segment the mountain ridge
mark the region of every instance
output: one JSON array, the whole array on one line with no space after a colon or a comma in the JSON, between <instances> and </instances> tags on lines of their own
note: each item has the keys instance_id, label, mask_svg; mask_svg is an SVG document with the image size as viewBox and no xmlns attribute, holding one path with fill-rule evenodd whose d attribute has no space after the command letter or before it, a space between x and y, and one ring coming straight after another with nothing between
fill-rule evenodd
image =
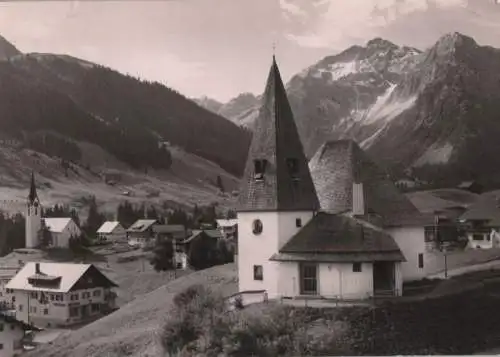
<instances>
[{"instance_id":1,"label":"mountain ridge","mask_svg":"<svg viewBox=\"0 0 500 357\"><path fill-rule=\"evenodd\" d=\"M500 50L489 46L481 46L472 38L457 32L442 35L432 46L423 51L409 46L399 46L389 41L379 38L372 39L363 46L356 45L338 53L324 58L293 76L287 84L287 90L307 155L311 157L325 140L350 138L356 141L398 178L409 172L414 176L430 181L447 181L451 185L457 181L479 178L488 181L493 174L500 184L500 169L488 169L492 163L486 163L484 157L500 149L494 142L494 135L500 134L500 124L495 119L495 111L500 109L496 103L500 98ZM257 105L229 118L250 128L259 105Z\"/></svg>"}]
</instances>

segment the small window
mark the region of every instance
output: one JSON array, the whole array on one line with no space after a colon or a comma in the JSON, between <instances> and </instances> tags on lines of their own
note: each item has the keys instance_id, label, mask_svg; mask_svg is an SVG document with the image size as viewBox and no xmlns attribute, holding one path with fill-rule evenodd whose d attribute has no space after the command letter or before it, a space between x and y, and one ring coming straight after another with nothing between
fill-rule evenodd
<instances>
[{"instance_id":1,"label":"small window","mask_svg":"<svg viewBox=\"0 0 500 357\"><path fill-rule=\"evenodd\" d=\"M424 268L424 257L422 253L419 253L418 256L418 267L420 268Z\"/></svg>"},{"instance_id":2,"label":"small window","mask_svg":"<svg viewBox=\"0 0 500 357\"><path fill-rule=\"evenodd\" d=\"M302 227L302 222L300 218L297 218L296 221L296 227Z\"/></svg>"},{"instance_id":3,"label":"small window","mask_svg":"<svg viewBox=\"0 0 500 357\"><path fill-rule=\"evenodd\" d=\"M257 235L261 234L263 230L263 226L262 222L258 219L257 219L253 221L253 232L256 236Z\"/></svg>"},{"instance_id":4,"label":"small window","mask_svg":"<svg viewBox=\"0 0 500 357\"><path fill-rule=\"evenodd\" d=\"M358 262L357 263L353 263L353 272L362 272L362 264Z\"/></svg>"},{"instance_id":5,"label":"small window","mask_svg":"<svg viewBox=\"0 0 500 357\"><path fill-rule=\"evenodd\" d=\"M267 160L263 159L259 159L261 160L254 160L254 176L255 180L262 180L264 179L264 175L267 164Z\"/></svg>"},{"instance_id":6,"label":"small window","mask_svg":"<svg viewBox=\"0 0 500 357\"><path fill-rule=\"evenodd\" d=\"M263 279L263 267L260 265L254 265L254 280L258 280L262 281Z\"/></svg>"},{"instance_id":7,"label":"small window","mask_svg":"<svg viewBox=\"0 0 500 357\"><path fill-rule=\"evenodd\" d=\"M45 314L43 315L48 315L48 310L46 307L43 312Z\"/></svg>"},{"instance_id":8,"label":"small window","mask_svg":"<svg viewBox=\"0 0 500 357\"><path fill-rule=\"evenodd\" d=\"M18 307L18 309L21 313L23 310L23 306L21 303Z\"/></svg>"},{"instance_id":9,"label":"small window","mask_svg":"<svg viewBox=\"0 0 500 357\"><path fill-rule=\"evenodd\" d=\"M295 158L289 158L286 160L287 164L288 171L290 175L293 179L298 179L299 168L298 165L298 160Z\"/></svg>"},{"instance_id":10,"label":"small window","mask_svg":"<svg viewBox=\"0 0 500 357\"><path fill-rule=\"evenodd\" d=\"M93 292L93 296L97 296L96 297L101 295L101 291L100 290L96 290Z\"/></svg>"},{"instance_id":11,"label":"small window","mask_svg":"<svg viewBox=\"0 0 500 357\"><path fill-rule=\"evenodd\" d=\"M0 350L3 350L3 344L0 343Z\"/></svg>"}]
</instances>

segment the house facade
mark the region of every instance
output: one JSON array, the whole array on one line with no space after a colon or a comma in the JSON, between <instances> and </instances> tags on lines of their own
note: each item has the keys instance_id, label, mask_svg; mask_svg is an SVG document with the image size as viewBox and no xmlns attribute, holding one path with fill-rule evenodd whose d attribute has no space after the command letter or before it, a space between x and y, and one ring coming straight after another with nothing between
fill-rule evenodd
<instances>
[{"instance_id":1,"label":"house facade","mask_svg":"<svg viewBox=\"0 0 500 357\"><path fill-rule=\"evenodd\" d=\"M64 218L56 217L58 218L43 218L44 223L46 227L47 227L51 234L51 242L50 247L65 248L69 247L70 238L75 237L73 238L79 237L82 233L80 229L73 219L68 217Z\"/></svg>"},{"instance_id":2,"label":"house facade","mask_svg":"<svg viewBox=\"0 0 500 357\"><path fill-rule=\"evenodd\" d=\"M123 226L117 221L105 221L102 225L97 231L97 237L100 242L127 242L127 233Z\"/></svg>"},{"instance_id":3,"label":"house facade","mask_svg":"<svg viewBox=\"0 0 500 357\"><path fill-rule=\"evenodd\" d=\"M229 239L234 238L237 234L237 230L238 220L236 219L218 219L216 220L217 224L217 227L225 239Z\"/></svg>"},{"instance_id":4,"label":"house facade","mask_svg":"<svg viewBox=\"0 0 500 357\"><path fill-rule=\"evenodd\" d=\"M68 326L94 319L115 309L116 294L113 290L117 285L109 279L94 266L89 264L51 263L39 263L31 262L26 264L6 286L12 292L14 301L17 319L26 323L42 327Z\"/></svg>"},{"instance_id":5,"label":"house facade","mask_svg":"<svg viewBox=\"0 0 500 357\"><path fill-rule=\"evenodd\" d=\"M128 244L132 246L147 247L153 245L155 241L155 234L153 230L153 227L158 224L157 220L151 219L139 219L131 226L126 230Z\"/></svg>"},{"instance_id":6,"label":"house facade","mask_svg":"<svg viewBox=\"0 0 500 357\"><path fill-rule=\"evenodd\" d=\"M0 357L12 357L20 354L24 352L23 345L23 341L25 338L25 332L28 330L38 330L37 328L28 325L8 314L6 314L0 311Z\"/></svg>"},{"instance_id":7,"label":"house facade","mask_svg":"<svg viewBox=\"0 0 500 357\"><path fill-rule=\"evenodd\" d=\"M470 206L465 213L460 216L460 220L464 227L468 242L467 247L470 249L483 249L500 248L500 192L492 192L480 196L475 203Z\"/></svg>"},{"instance_id":8,"label":"house facade","mask_svg":"<svg viewBox=\"0 0 500 357\"><path fill-rule=\"evenodd\" d=\"M392 237L379 227L363 219L363 190L351 183L349 200L351 212L333 212L323 209L318 198L316 184L313 180L276 62L273 58L259 115L257 119L240 192L237 212L238 228L238 268L240 293L264 290L269 298L290 297L316 297L350 299L364 299L379 293L400 296L402 284L401 263L405 261L405 257Z\"/></svg>"}]
</instances>

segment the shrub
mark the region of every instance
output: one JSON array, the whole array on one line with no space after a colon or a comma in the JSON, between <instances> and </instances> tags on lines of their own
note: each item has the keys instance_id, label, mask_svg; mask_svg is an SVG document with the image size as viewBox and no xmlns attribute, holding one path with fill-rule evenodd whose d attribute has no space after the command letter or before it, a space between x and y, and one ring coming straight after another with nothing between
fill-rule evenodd
<instances>
[{"instance_id":1,"label":"shrub","mask_svg":"<svg viewBox=\"0 0 500 357\"><path fill-rule=\"evenodd\" d=\"M276 306L264 315L259 316L246 314L246 311L227 313L224 299L207 288L201 285L194 285L173 297L175 307L168 319L161 336L161 343L166 353L171 356L196 355L209 356L246 356L250 355L267 356L280 356L314 354L329 354L333 351L339 354L347 354L346 350L342 348L337 335L326 321L323 325L323 334L310 334L308 329L312 323L324 314L319 309L298 309L287 306Z\"/></svg>"}]
</instances>

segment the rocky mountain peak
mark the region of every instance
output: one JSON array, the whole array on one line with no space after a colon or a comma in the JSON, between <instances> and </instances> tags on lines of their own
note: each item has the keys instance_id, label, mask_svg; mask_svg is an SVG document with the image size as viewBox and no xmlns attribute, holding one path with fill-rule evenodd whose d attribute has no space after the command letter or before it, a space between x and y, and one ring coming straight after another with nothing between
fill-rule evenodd
<instances>
[{"instance_id":1,"label":"rocky mountain peak","mask_svg":"<svg viewBox=\"0 0 500 357\"><path fill-rule=\"evenodd\" d=\"M393 49L398 48L398 46L391 42L387 40L377 37L367 42L366 47L368 48L387 49Z\"/></svg>"}]
</instances>

